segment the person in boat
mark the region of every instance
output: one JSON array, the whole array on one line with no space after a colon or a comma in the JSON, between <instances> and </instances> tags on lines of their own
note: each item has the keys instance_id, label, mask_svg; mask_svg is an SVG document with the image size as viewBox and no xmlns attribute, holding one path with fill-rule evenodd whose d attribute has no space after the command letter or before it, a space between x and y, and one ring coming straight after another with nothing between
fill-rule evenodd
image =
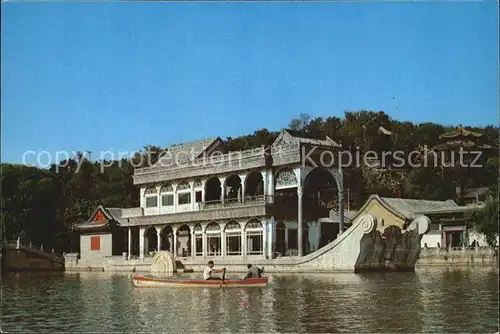
<instances>
[{"instance_id":1,"label":"person in boat","mask_svg":"<svg viewBox=\"0 0 500 334\"><path fill-rule=\"evenodd\" d=\"M204 271L203 276L205 280L224 280L226 268L218 269L213 269L214 265L214 263L213 261L209 261L207 266ZM222 278L220 277L212 276L213 273L219 273L222 272L223 274Z\"/></svg>"},{"instance_id":2,"label":"person in boat","mask_svg":"<svg viewBox=\"0 0 500 334\"><path fill-rule=\"evenodd\" d=\"M259 278L262 277L263 269L261 269L257 267L252 265L253 264L249 264L247 265L248 271L244 277L243 279Z\"/></svg>"}]
</instances>

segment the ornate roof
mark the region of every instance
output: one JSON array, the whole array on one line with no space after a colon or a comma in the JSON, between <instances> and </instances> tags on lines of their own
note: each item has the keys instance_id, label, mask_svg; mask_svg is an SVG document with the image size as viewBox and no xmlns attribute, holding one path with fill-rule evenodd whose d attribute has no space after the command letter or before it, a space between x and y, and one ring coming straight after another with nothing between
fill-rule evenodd
<instances>
[{"instance_id":1,"label":"ornate roof","mask_svg":"<svg viewBox=\"0 0 500 334\"><path fill-rule=\"evenodd\" d=\"M100 204L91 216L89 220L81 223L75 224L75 229L82 231L87 230L99 230L106 229L113 225L121 225L121 208L106 208Z\"/></svg>"},{"instance_id":2,"label":"ornate roof","mask_svg":"<svg viewBox=\"0 0 500 334\"><path fill-rule=\"evenodd\" d=\"M471 206L460 206L452 200L440 201L413 199L393 198L381 197L377 195L371 195L370 197L351 219L356 219L359 215L363 214L372 201L377 201L387 210L393 214L401 218L401 219L410 220L417 218L418 216L425 215L443 213L457 213L469 211L474 208Z\"/></svg>"},{"instance_id":3,"label":"ornate roof","mask_svg":"<svg viewBox=\"0 0 500 334\"><path fill-rule=\"evenodd\" d=\"M208 155L217 149L225 152L225 146L220 137L214 137L205 139L192 141L170 146L166 149L155 166L160 164L169 165L176 163L182 164L200 157L205 154Z\"/></svg>"},{"instance_id":4,"label":"ornate roof","mask_svg":"<svg viewBox=\"0 0 500 334\"><path fill-rule=\"evenodd\" d=\"M352 222L352 219L356 216L357 212L358 211L344 211L344 223L349 224L353 223ZM331 222L336 223L340 223L340 214L335 210L330 210L329 219Z\"/></svg>"},{"instance_id":5,"label":"ornate roof","mask_svg":"<svg viewBox=\"0 0 500 334\"><path fill-rule=\"evenodd\" d=\"M326 135L320 137L318 136L313 136L307 133L300 131L293 130L287 129L282 130L282 135L288 135L296 140L300 143L311 144L320 146L341 147L341 145L330 138ZM277 142L282 136L280 135L275 142Z\"/></svg>"},{"instance_id":6,"label":"ornate roof","mask_svg":"<svg viewBox=\"0 0 500 334\"><path fill-rule=\"evenodd\" d=\"M464 129L461 124L460 124L457 129L451 131L446 133L441 134L438 139L448 139L455 138L460 136L469 137L473 137L478 138L483 136L483 134L482 133L474 132L470 130Z\"/></svg>"},{"instance_id":7,"label":"ornate roof","mask_svg":"<svg viewBox=\"0 0 500 334\"><path fill-rule=\"evenodd\" d=\"M415 218L418 214L422 214L431 213L435 211L448 210L454 211L455 210L460 211L460 207L452 200L440 201L413 199L394 198L390 198L383 197L381 200L398 212L408 218Z\"/></svg>"},{"instance_id":8,"label":"ornate roof","mask_svg":"<svg viewBox=\"0 0 500 334\"><path fill-rule=\"evenodd\" d=\"M445 150L464 148L465 149L474 149L472 148L481 149L489 149L493 148L493 146L486 144L481 144L471 141L460 141L456 141L448 142L434 146L433 149L438 151Z\"/></svg>"}]
</instances>

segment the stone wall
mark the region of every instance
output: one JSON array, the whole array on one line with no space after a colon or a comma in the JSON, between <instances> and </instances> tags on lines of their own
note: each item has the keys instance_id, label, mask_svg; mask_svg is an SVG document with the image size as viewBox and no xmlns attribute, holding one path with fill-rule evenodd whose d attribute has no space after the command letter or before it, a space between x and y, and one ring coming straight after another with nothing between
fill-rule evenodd
<instances>
[{"instance_id":1,"label":"stone wall","mask_svg":"<svg viewBox=\"0 0 500 334\"><path fill-rule=\"evenodd\" d=\"M64 270L64 259L56 255L46 254L42 251L21 246L19 249L7 247L4 252L4 258L3 260L4 270L9 271L34 271L57 270Z\"/></svg>"},{"instance_id":2,"label":"stone wall","mask_svg":"<svg viewBox=\"0 0 500 334\"><path fill-rule=\"evenodd\" d=\"M417 266L477 266L475 265L484 266L498 266L498 250L495 250L488 247L479 247L481 248L472 249L466 248L449 250L436 248L434 249L422 249L420 255L419 259L417 262Z\"/></svg>"}]
</instances>

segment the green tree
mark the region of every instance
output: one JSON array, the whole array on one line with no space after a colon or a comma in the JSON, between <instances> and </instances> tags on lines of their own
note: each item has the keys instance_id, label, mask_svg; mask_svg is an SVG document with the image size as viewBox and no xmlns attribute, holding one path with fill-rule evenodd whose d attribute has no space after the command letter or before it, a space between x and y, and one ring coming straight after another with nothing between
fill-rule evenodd
<instances>
[{"instance_id":1,"label":"green tree","mask_svg":"<svg viewBox=\"0 0 500 334\"><path fill-rule=\"evenodd\" d=\"M452 199L456 197L454 184L449 180L449 173L439 168L429 167L423 167L411 170L405 180L404 193L405 197L418 199L443 200Z\"/></svg>"},{"instance_id":2,"label":"green tree","mask_svg":"<svg viewBox=\"0 0 500 334\"><path fill-rule=\"evenodd\" d=\"M302 131L303 130L308 126L311 120L311 116L307 114L303 113L296 119L293 119L289 124L288 128L290 128L292 130Z\"/></svg>"},{"instance_id":3,"label":"green tree","mask_svg":"<svg viewBox=\"0 0 500 334\"><path fill-rule=\"evenodd\" d=\"M496 247L499 228L499 201L498 197L487 199L484 208L476 209L471 215L472 220L474 229L478 232L484 235L488 244L492 247Z\"/></svg>"}]
</instances>

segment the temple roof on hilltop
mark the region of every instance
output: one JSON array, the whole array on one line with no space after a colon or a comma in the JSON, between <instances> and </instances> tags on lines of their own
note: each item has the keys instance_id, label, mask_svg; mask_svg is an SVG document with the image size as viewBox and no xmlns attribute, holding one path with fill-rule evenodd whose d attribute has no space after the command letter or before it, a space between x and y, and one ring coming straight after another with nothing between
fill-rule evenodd
<instances>
[{"instance_id":1,"label":"temple roof on hilltop","mask_svg":"<svg viewBox=\"0 0 500 334\"><path fill-rule=\"evenodd\" d=\"M121 225L124 221L122 217L122 208L106 208L100 204L97 208L87 221L75 224L75 228L78 230L99 230L106 229L113 225Z\"/></svg>"},{"instance_id":2,"label":"temple roof on hilltop","mask_svg":"<svg viewBox=\"0 0 500 334\"><path fill-rule=\"evenodd\" d=\"M196 159L204 155L209 155L216 150L223 151L224 154L226 150L224 143L220 137L214 137L187 142L179 144L172 145L166 148L165 152L154 166L161 164L173 164L176 160L180 164Z\"/></svg>"},{"instance_id":3,"label":"temple roof on hilltop","mask_svg":"<svg viewBox=\"0 0 500 334\"><path fill-rule=\"evenodd\" d=\"M450 150L454 150L462 148L467 150L474 149L487 150L495 147L483 141L487 138L481 133L465 129L460 124L457 129L444 133L439 136L439 139L441 139L441 144L436 145L433 149L437 151Z\"/></svg>"},{"instance_id":4,"label":"temple roof on hilltop","mask_svg":"<svg viewBox=\"0 0 500 334\"><path fill-rule=\"evenodd\" d=\"M467 149L483 149L485 150L494 148L494 146L486 144L483 144L471 141L458 140L454 140L454 141L447 142L445 143L439 144L433 147L433 150L440 151L445 150L458 149L462 148Z\"/></svg>"},{"instance_id":5,"label":"temple roof on hilltop","mask_svg":"<svg viewBox=\"0 0 500 334\"><path fill-rule=\"evenodd\" d=\"M287 134L296 139L299 143L310 144L321 146L326 146L341 147L341 145L326 135L320 136L314 136L308 133L300 131L288 129L284 129L281 135L277 138L275 142L277 142L283 134Z\"/></svg>"},{"instance_id":6,"label":"temple roof on hilltop","mask_svg":"<svg viewBox=\"0 0 500 334\"><path fill-rule=\"evenodd\" d=\"M451 139L462 136L465 137L471 137L478 138L483 136L483 134L478 132L474 132L470 130L464 129L461 124L460 124L457 129L455 129L449 132L444 133L439 136L439 139Z\"/></svg>"}]
</instances>

